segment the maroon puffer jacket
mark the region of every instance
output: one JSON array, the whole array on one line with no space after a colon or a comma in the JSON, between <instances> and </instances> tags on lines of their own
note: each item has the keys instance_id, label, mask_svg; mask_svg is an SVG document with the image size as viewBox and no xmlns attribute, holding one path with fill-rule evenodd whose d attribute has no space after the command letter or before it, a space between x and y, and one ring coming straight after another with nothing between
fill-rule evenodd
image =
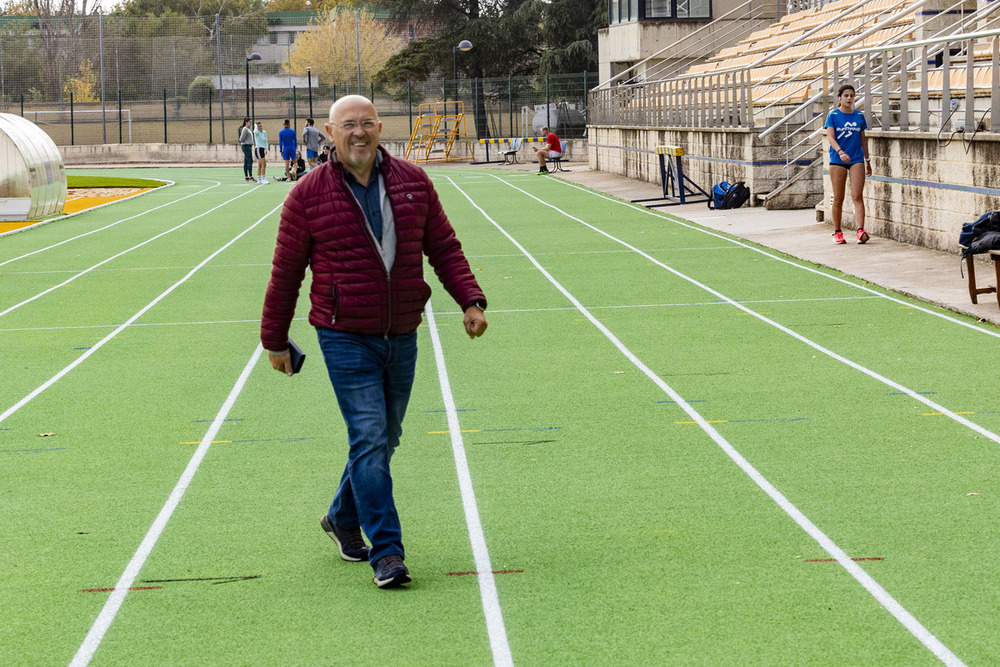
<instances>
[{"instance_id":1,"label":"maroon puffer jacket","mask_svg":"<svg viewBox=\"0 0 1000 667\"><path fill-rule=\"evenodd\" d=\"M310 324L339 331L377 335L406 333L415 330L422 320L422 312L432 288L424 281L422 255L426 254L441 283L463 310L485 298L471 271L460 244L442 208L433 185L423 170L401 159L393 159L380 146L382 174L393 212L397 241L395 261L389 275L360 207L344 181L343 167L332 159L297 182L286 198L281 215L271 275L264 299L260 340L267 351L287 350L289 328L307 265L312 271Z\"/></svg>"}]
</instances>

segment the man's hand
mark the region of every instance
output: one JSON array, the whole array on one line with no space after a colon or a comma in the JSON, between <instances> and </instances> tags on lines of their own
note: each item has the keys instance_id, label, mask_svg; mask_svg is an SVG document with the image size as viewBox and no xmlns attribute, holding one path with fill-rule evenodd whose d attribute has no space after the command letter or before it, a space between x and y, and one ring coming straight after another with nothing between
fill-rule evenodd
<instances>
[{"instance_id":1,"label":"man's hand","mask_svg":"<svg viewBox=\"0 0 1000 667\"><path fill-rule=\"evenodd\" d=\"M466 309L464 316L463 323L467 332L471 339L481 336L486 330L488 325L482 309L474 305Z\"/></svg>"},{"instance_id":2,"label":"man's hand","mask_svg":"<svg viewBox=\"0 0 1000 667\"><path fill-rule=\"evenodd\" d=\"M275 354L268 351L269 360L273 368L284 373L289 376L293 376L293 371L290 352L286 351L281 354Z\"/></svg>"}]
</instances>

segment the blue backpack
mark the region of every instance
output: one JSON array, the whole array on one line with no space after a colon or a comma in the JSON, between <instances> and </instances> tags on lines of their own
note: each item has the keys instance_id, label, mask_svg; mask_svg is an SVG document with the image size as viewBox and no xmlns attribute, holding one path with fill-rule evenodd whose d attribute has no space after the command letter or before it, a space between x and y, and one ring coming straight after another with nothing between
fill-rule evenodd
<instances>
[{"instance_id":1,"label":"blue backpack","mask_svg":"<svg viewBox=\"0 0 1000 667\"><path fill-rule=\"evenodd\" d=\"M732 186L729 182L724 181L714 185L712 189L712 200L709 201L709 209L723 209L723 201L726 195Z\"/></svg>"}]
</instances>

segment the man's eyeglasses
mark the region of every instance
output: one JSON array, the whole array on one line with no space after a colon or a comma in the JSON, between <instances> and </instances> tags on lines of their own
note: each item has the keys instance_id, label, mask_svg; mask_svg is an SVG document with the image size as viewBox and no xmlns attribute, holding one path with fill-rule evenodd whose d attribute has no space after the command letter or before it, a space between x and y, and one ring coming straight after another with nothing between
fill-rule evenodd
<instances>
[{"instance_id":1,"label":"man's eyeglasses","mask_svg":"<svg viewBox=\"0 0 1000 667\"><path fill-rule=\"evenodd\" d=\"M350 132L355 130L359 125L365 131L369 131L373 130L377 127L378 123L376 120L368 119L359 123L352 121L348 121L339 124L335 123L331 124L345 131Z\"/></svg>"}]
</instances>

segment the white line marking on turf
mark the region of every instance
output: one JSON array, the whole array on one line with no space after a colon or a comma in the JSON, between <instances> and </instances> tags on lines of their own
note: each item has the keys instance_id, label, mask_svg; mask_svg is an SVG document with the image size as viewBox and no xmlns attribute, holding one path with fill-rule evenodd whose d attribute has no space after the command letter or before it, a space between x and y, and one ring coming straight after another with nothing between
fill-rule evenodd
<instances>
[{"instance_id":1,"label":"white line marking on turf","mask_svg":"<svg viewBox=\"0 0 1000 667\"><path fill-rule=\"evenodd\" d=\"M198 215L193 217L174 227L150 238L128 249L118 253L78 273L70 278L0 312L1 317L20 307L32 302L51 292L68 284L80 277L113 260L150 243L228 204L253 191L248 190Z\"/></svg>"},{"instance_id":2,"label":"white line marking on turf","mask_svg":"<svg viewBox=\"0 0 1000 667\"><path fill-rule=\"evenodd\" d=\"M118 327L87 350L79 357L55 375L5 411L0 416L1 423L79 365L152 308L191 277L211 260L253 229L279 209L284 204L279 204L251 225L209 256L198 265Z\"/></svg>"},{"instance_id":3,"label":"white line marking on turf","mask_svg":"<svg viewBox=\"0 0 1000 667\"><path fill-rule=\"evenodd\" d=\"M591 310L603 310L699 307L729 305L726 301L711 301L709 302L671 303L602 306L590 305ZM260 317L251 319L212 321L154 322L133 324L136 327L173 326L220 325L254 323L259 325ZM874 300L876 296L855 296L851 297L829 297L825 298L761 300L740 301L740 303L791 303L806 302ZM107 329L117 326L117 324L88 325L53 327L0 328L0 332L56 331L86 329ZM491 309L491 313L523 313L575 311L573 307L554 307L548 308L514 309ZM461 311L441 311L441 314L454 315ZM293 321L307 321L307 317L293 318Z\"/></svg>"},{"instance_id":4,"label":"white line marking on turf","mask_svg":"<svg viewBox=\"0 0 1000 667\"><path fill-rule=\"evenodd\" d=\"M620 352L683 409L718 446L784 511L914 636L945 664L953 666L965 664L941 642L864 570L814 524L752 465L701 415L676 391L632 353L626 346L562 285L516 240L456 185L451 184L490 222L536 266L541 273L597 328L605 335Z\"/></svg>"},{"instance_id":5,"label":"white line marking on turf","mask_svg":"<svg viewBox=\"0 0 1000 667\"><path fill-rule=\"evenodd\" d=\"M130 561L70 664L71 667L83 667L89 664L121 607L131 587L160 537L232 408L243 389L257 361L262 355L262 345L258 344L217 415L211 424L173 490Z\"/></svg>"},{"instance_id":6,"label":"white line marking on turf","mask_svg":"<svg viewBox=\"0 0 1000 667\"><path fill-rule=\"evenodd\" d=\"M692 284L748 314L824 354L860 372L901 392L943 414L962 425L999 444L1000 436L910 389L817 343L770 318L749 308L706 285L658 260L636 247L608 233L509 183L504 184L514 189L571 219L620 244L680 278ZM890 298L890 300L909 306L906 302ZM984 331L976 327L972 327L978 331ZM952 321L963 324L957 320Z\"/></svg>"},{"instance_id":7,"label":"white line marking on turf","mask_svg":"<svg viewBox=\"0 0 1000 667\"><path fill-rule=\"evenodd\" d=\"M0 233L0 237L6 236L28 231L48 224L80 215L89 211L107 207L117 203L122 202L144 196L154 196L155 190L165 190L174 185L173 181L165 180L164 185L148 190L97 205L71 213L51 218L5 232ZM79 199L79 196L72 199Z\"/></svg>"},{"instance_id":8,"label":"white line marking on turf","mask_svg":"<svg viewBox=\"0 0 1000 667\"><path fill-rule=\"evenodd\" d=\"M145 271L186 270L192 268L191 266L157 266L147 267L139 266L137 267L125 267L101 269L94 272L103 273ZM80 269L71 269L67 270L25 271L16 271L0 272L0 275L40 275L74 273ZM213 268L247 268L268 267L273 266L269 263L249 263L245 264L222 264L214 265ZM623 253L629 251L618 251Z\"/></svg>"},{"instance_id":9,"label":"white line marking on turf","mask_svg":"<svg viewBox=\"0 0 1000 667\"><path fill-rule=\"evenodd\" d=\"M457 411L449 381L442 348L432 307L429 300L425 309L434 350L442 395L445 406L464 510L476 568L489 639L495 666L514 665L506 632L491 563L481 522L463 442Z\"/></svg>"},{"instance_id":10,"label":"white line marking on turf","mask_svg":"<svg viewBox=\"0 0 1000 667\"><path fill-rule=\"evenodd\" d=\"M995 332L958 319L902 300L817 269L789 260L743 242L697 226L685 223L682 219L614 198L557 178L552 180L592 195L681 226L721 239L797 268L801 269L873 294L881 298L900 304L990 336L1000 338L1000 332ZM504 181L498 177L493 176L499 180Z\"/></svg>"},{"instance_id":11,"label":"white line marking on turf","mask_svg":"<svg viewBox=\"0 0 1000 667\"><path fill-rule=\"evenodd\" d=\"M221 183L214 181L208 181L215 183L215 185L155 207L149 209L140 213L117 221L100 228L89 231L70 238L46 247L38 249L20 256L16 257L0 262L0 267L5 265L65 244L77 239L102 231L126 221L140 217L149 213L205 192L221 185ZM86 210L92 210L100 207L94 207ZM85 211L82 211L71 215L77 215ZM49 221L53 223L56 219Z\"/></svg>"}]
</instances>

